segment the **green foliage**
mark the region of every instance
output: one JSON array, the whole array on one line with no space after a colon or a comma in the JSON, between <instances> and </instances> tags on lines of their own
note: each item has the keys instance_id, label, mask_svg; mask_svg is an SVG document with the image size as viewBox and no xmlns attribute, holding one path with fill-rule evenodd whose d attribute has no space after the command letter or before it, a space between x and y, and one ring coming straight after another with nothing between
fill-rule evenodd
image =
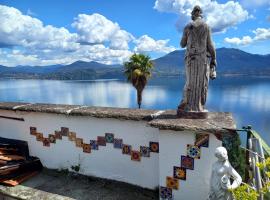
<instances>
[{"instance_id":1,"label":"green foliage","mask_svg":"<svg viewBox=\"0 0 270 200\"><path fill-rule=\"evenodd\" d=\"M236 170L240 175L242 177L246 176L245 175L245 151L240 147L241 143L241 142L240 138L238 134L234 134L236 135L224 137L223 140L223 146L227 149L228 153L229 160L231 164Z\"/></svg>"},{"instance_id":2,"label":"green foliage","mask_svg":"<svg viewBox=\"0 0 270 200\"><path fill-rule=\"evenodd\" d=\"M231 190L235 199L238 200L257 200L258 196L259 196L257 192L255 191L257 190L255 190L249 186L245 184L243 185L242 185L234 190Z\"/></svg>"},{"instance_id":3,"label":"green foliage","mask_svg":"<svg viewBox=\"0 0 270 200\"><path fill-rule=\"evenodd\" d=\"M269 190L270 186L270 182L268 181L269 182L264 182L263 188L258 192L253 188L250 186L246 184L243 184L239 187L234 190L231 190L235 199L238 200L257 200L258 195L259 197L260 192L264 194L264 199L269 199L270 195ZM270 157L268 157L265 162L266 163L257 163L257 165L261 170L265 170L265 174L268 178L269 180L270 176Z\"/></svg>"},{"instance_id":4,"label":"green foliage","mask_svg":"<svg viewBox=\"0 0 270 200\"><path fill-rule=\"evenodd\" d=\"M129 61L128 61L124 63L125 71L126 72L124 72L127 78L127 80L131 82L133 78L133 76L144 76L148 78L151 76L151 69L153 68L153 64L150 59L152 59L148 56L143 54L138 54L134 53L130 58ZM134 74L135 69L136 70L140 72L139 74Z\"/></svg>"},{"instance_id":5,"label":"green foliage","mask_svg":"<svg viewBox=\"0 0 270 200\"><path fill-rule=\"evenodd\" d=\"M78 173L80 170L80 164L76 165L71 166L71 168L73 171Z\"/></svg>"},{"instance_id":6,"label":"green foliage","mask_svg":"<svg viewBox=\"0 0 270 200\"><path fill-rule=\"evenodd\" d=\"M64 175L67 175L69 173L69 169L67 168L62 168L58 169L58 172Z\"/></svg>"},{"instance_id":7,"label":"green foliage","mask_svg":"<svg viewBox=\"0 0 270 200\"><path fill-rule=\"evenodd\" d=\"M129 61L125 62L124 64L125 72L124 70L125 76L126 76L128 81L132 83L132 85L136 88L137 92L137 102L140 109L140 107L142 99L142 92L147 83L148 80L151 76L151 72L153 68L153 64L150 59L150 57L143 54L138 54L134 53L130 58Z\"/></svg>"}]
</instances>

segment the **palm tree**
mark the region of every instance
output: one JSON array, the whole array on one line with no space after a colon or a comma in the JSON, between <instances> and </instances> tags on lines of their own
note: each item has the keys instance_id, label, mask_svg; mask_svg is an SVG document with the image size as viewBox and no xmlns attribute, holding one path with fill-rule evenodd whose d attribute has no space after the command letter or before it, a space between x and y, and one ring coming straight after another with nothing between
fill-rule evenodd
<instances>
[{"instance_id":1,"label":"palm tree","mask_svg":"<svg viewBox=\"0 0 270 200\"><path fill-rule=\"evenodd\" d=\"M137 100L138 106L140 109L141 105L142 99L142 94L143 90L147 83L147 82L151 75L151 71L153 67L153 63L151 62L150 57L143 54L138 54L134 53L130 58L129 61L128 61L124 63L125 71L126 72L124 72L126 76L128 81L132 83L132 85L136 88L137 92Z\"/></svg>"}]
</instances>

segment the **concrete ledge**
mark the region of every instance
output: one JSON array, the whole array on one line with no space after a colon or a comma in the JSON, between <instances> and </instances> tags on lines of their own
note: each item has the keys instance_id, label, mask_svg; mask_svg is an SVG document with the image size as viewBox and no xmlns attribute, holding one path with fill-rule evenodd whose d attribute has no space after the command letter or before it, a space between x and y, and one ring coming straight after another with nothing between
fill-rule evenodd
<instances>
[{"instance_id":1,"label":"concrete ledge","mask_svg":"<svg viewBox=\"0 0 270 200\"><path fill-rule=\"evenodd\" d=\"M236 129L236 125L233 119L233 117L231 113L225 112L209 112L208 114L208 118L206 119L189 119L177 118L176 113L176 111L170 110L168 110L159 116L158 118L151 121L148 123L153 127L154 127L158 128L162 130L169 130L182 131L186 130L198 132L214 133L227 134L232 132L229 130L233 130Z\"/></svg>"},{"instance_id":2,"label":"concrete ledge","mask_svg":"<svg viewBox=\"0 0 270 200\"><path fill-rule=\"evenodd\" d=\"M80 107L82 108L75 109L70 112L70 115L85 116L90 116L100 118L112 118L130 120L140 121L141 120L145 120L147 121L152 120L152 115L154 115L159 110L155 110L135 109L121 108L101 107Z\"/></svg>"},{"instance_id":3,"label":"concrete ledge","mask_svg":"<svg viewBox=\"0 0 270 200\"><path fill-rule=\"evenodd\" d=\"M139 121L141 120L148 121L152 119L151 115L154 115L159 110L132 109L124 108L98 107L90 106L74 105L52 104L45 104L37 103L33 104L27 103L6 102L2 102L0 105L0 110L12 110L16 111L35 112L51 113L78 116L89 116L99 118L112 118L128 120L132 120Z\"/></svg>"},{"instance_id":4,"label":"concrete ledge","mask_svg":"<svg viewBox=\"0 0 270 200\"><path fill-rule=\"evenodd\" d=\"M9 110L30 112L53 113L58 114L62 114L74 116L88 116L98 118L113 118L123 120L147 121L150 126L164 130L184 131L185 130L200 132L227 134L231 134L232 130L237 129L231 113L221 112L209 112L207 119L189 119L177 118L176 114L176 110L168 110L164 111L140 109L119 108L105 107L99 107L76 105L50 104L42 104L38 103L32 104L28 103L2 102L0 105L0 110Z\"/></svg>"}]
</instances>

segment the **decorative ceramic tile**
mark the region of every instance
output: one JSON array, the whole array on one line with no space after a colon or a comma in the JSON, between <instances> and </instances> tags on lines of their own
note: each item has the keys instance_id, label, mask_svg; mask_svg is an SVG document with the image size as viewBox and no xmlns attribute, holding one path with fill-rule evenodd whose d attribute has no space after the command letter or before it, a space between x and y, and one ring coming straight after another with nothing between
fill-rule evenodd
<instances>
[{"instance_id":1,"label":"decorative ceramic tile","mask_svg":"<svg viewBox=\"0 0 270 200\"><path fill-rule=\"evenodd\" d=\"M55 137L56 139L60 139L61 141L62 137L61 131L55 131Z\"/></svg>"},{"instance_id":2,"label":"decorative ceramic tile","mask_svg":"<svg viewBox=\"0 0 270 200\"><path fill-rule=\"evenodd\" d=\"M199 147L195 145L192 145L188 144L187 147L187 156L197 159L200 159L201 151Z\"/></svg>"},{"instance_id":3,"label":"decorative ceramic tile","mask_svg":"<svg viewBox=\"0 0 270 200\"><path fill-rule=\"evenodd\" d=\"M55 135L51 134L49 134L49 139L50 143L56 143L56 140Z\"/></svg>"},{"instance_id":4,"label":"decorative ceramic tile","mask_svg":"<svg viewBox=\"0 0 270 200\"><path fill-rule=\"evenodd\" d=\"M195 145L199 147L209 147L209 134L196 134L195 139Z\"/></svg>"},{"instance_id":5,"label":"decorative ceramic tile","mask_svg":"<svg viewBox=\"0 0 270 200\"><path fill-rule=\"evenodd\" d=\"M81 138L76 138L76 147L82 147L83 143L83 139Z\"/></svg>"},{"instance_id":6,"label":"decorative ceramic tile","mask_svg":"<svg viewBox=\"0 0 270 200\"><path fill-rule=\"evenodd\" d=\"M186 169L181 167L174 166L174 178L181 179L182 180L186 180Z\"/></svg>"},{"instance_id":7,"label":"decorative ceramic tile","mask_svg":"<svg viewBox=\"0 0 270 200\"><path fill-rule=\"evenodd\" d=\"M98 144L96 140L90 140L90 145L92 150L98 150Z\"/></svg>"},{"instance_id":8,"label":"decorative ceramic tile","mask_svg":"<svg viewBox=\"0 0 270 200\"><path fill-rule=\"evenodd\" d=\"M71 141L75 141L76 139L76 133L74 132L69 132L68 135L69 140Z\"/></svg>"},{"instance_id":9,"label":"decorative ceramic tile","mask_svg":"<svg viewBox=\"0 0 270 200\"><path fill-rule=\"evenodd\" d=\"M113 143L114 141L114 134L112 133L105 133L105 138L107 143Z\"/></svg>"},{"instance_id":10,"label":"decorative ceramic tile","mask_svg":"<svg viewBox=\"0 0 270 200\"><path fill-rule=\"evenodd\" d=\"M149 145L151 153L152 152L159 153L159 143L157 142L150 142Z\"/></svg>"},{"instance_id":11,"label":"decorative ceramic tile","mask_svg":"<svg viewBox=\"0 0 270 200\"><path fill-rule=\"evenodd\" d=\"M83 144L83 152L87 153L91 153L91 148L90 144Z\"/></svg>"},{"instance_id":12,"label":"decorative ceramic tile","mask_svg":"<svg viewBox=\"0 0 270 200\"><path fill-rule=\"evenodd\" d=\"M131 160L136 161L141 161L141 155L139 151L131 151Z\"/></svg>"},{"instance_id":13,"label":"decorative ceramic tile","mask_svg":"<svg viewBox=\"0 0 270 200\"><path fill-rule=\"evenodd\" d=\"M169 188L173 189L178 190L179 186L179 180L175 178L167 176L166 179L166 186Z\"/></svg>"},{"instance_id":14,"label":"decorative ceramic tile","mask_svg":"<svg viewBox=\"0 0 270 200\"><path fill-rule=\"evenodd\" d=\"M32 135L36 135L37 131L37 128L35 127L30 127L30 134Z\"/></svg>"},{"instance_id":15,"label":"decorative ceramic tile","mask_svg":"<svg viewBox=\"0 0 270 200\"><path fill-rule=\"evenodd\" d=\"M122 149L123 145L123 141L124 140L120 139L115 138L114 141L114 148L117 148Z\"/></svg>"},{"instance_id":16,"label":"decorative ceramic tile","mask_svg":"<svg viewBox=\"0 0 270 200\"><path fill-rule=\"evenodd\" d=\"M170 199L171 200L172 198L172 189L167 187L160 186L160 191L159 189L160 194L160 198L163 199Z\"/></svg>"},{"instance_id":17,"label":"decorative ceramic tile","mask_svg":"<svg viewBox=\"0 0 270 200\"><path fill-rule=\"evenodd\" d=\"M99 146L106 146L106 140L104 136L98 136L97 138L97 142Z\"/></svg>"},{"instance_id":18,"label":"decorative ceramic tile","mask_svg":"<svg viewBox=\"0 0 270 200\"><path fill-rule=\"evenodd\" d=\"M43 146L50 147L50 142L48 138L44 138L43 141Z\"/></svg>"},{"instance_id":19,"label":"decorative ceramic tile","mask_svg":"<svg viewBox=\"0 0 270 200\"><path fill-rule=\"evenodd\" d=\"M43 134L38 132L36 134L36 140L39 141L43 141Z\"/></svg>"},{"instance_id":20,"label":"decorative ceramic tile","mask_svg":"<svg viewBox=\"0 0 270 200\"><path fill-rule=\"evenodd\" d=\"M68 136L69 130L69 128L65 127L61 127L61 135L64 136Z\"/></svg>"},{"instance_id":21,"label":"decorative ceramic tile","mask_svg":"<svg viewBox=\"0 0 270 200\"><path fill-rule=\"evenodd\" d=\"M127 145L123 144L122 153L125 154L129 154L130 156L131 152L131 145Z\"/></svg>"},{"instance_id":22,"label":"decorative ceramic tile","mask_svg":"<svg viewBox=\"0 0 270 200\"><path fill-rule=\"evenodd\" d=\"M190 157L186 156L181 156L181 167L192 170L194 169L194 159Z\"/></svg>"},{"instance_id":23,"label":"decorative ceramic tile","mask_svg":"<svg viewBox=\"0 0 270 200\"><path fill-rule=\"evenodd\" d=\"M142 157L150 157L150 148L145 146L140 146L140 152Z\"/></svg>"}]
</instances>

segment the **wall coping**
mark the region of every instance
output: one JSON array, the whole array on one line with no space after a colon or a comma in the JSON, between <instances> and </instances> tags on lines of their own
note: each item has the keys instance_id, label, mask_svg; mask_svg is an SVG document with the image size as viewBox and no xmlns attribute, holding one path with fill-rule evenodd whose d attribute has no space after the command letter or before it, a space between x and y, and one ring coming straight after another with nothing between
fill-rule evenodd
<instances>
[{"instance_id":1,"label":"wall coping","mask_svg":"<svg viewBox=\"0 0 270 200\"><path fill-rule=\"evenodd\" d=\"M88 116L98 118L113 118L123 120L147 121L150 126L164 130L182 131L186 130L199 132L227 134L231 134L236 128L236 126L232 114L227 112L208 112L208 119L185 119L176 117L176 110L166 110L162 111L158 110L143 109L139 109L108 107L99 107L91 106L75 105L53 104L32 103L10 102L0 102L0 110L8 110L30 112L53 113L57 114L61 114L73 116Z\"/></svg>"},{"instance_id":2,"label":"wall coping","mask_svg":"<svg viewBox=\"0 0 270 200\"><path fill-rule=\"evenodd\" d=\"M154 127L158 128L162 130L167 130L182 131L187 130L200 133L204 133L225 134L231 134L235 132L236 126L236 125L234 121L232 113L226 112L209 112L208 114L208 118L206 119L191 119L177 118L176 115L176 110L167 110L167 111L160 115L159 117L148 122L152 127Z\"/></svg>"}]
</instances>

